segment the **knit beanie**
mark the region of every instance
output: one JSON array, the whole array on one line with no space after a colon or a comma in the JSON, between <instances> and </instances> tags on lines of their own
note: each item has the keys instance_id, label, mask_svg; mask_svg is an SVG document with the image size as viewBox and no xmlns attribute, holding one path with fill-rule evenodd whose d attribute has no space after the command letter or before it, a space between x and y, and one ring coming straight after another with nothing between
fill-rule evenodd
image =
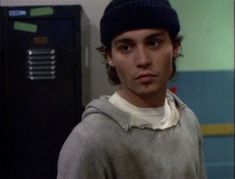
<instances>
[{"instance_id":1,"label":"knit beanie","mask_svg":"<svg viewBox=\"0 0 235 179\"><path fill-rule=\"evenodd\" d=\"M172 8L168 0L112 0L108 5L105 10L100 22L100 30L101 42L106 46L110 45L113 39L120 34L127 31L148 28L162 28L168 31L171 36L176 37L180 29L180 25L176 11Z\"/></svg>"}]
</instances>

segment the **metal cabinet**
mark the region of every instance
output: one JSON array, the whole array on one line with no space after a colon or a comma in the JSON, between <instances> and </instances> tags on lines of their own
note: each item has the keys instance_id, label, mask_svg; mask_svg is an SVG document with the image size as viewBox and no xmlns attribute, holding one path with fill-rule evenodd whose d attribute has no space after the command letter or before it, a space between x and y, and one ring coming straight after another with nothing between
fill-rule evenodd
<instances>
[{"instance_id":1,"label":"metal cabinet","mask_svg":"<svg viewBox=\"0 0 235 179\"><path fill-rule=\"evenodd\" d=\"M73 128L80 120L82 109L82 75L81 71L82 55L82 28L87 24L87 19L80 6L61 6L3 7L4 18L3 22L4 26L4 83L5 95L4 133L5 138L4 169L4 178L55 178L56 174L57 160L59 152L64 141Z\"/></svg>"}]
</instances>

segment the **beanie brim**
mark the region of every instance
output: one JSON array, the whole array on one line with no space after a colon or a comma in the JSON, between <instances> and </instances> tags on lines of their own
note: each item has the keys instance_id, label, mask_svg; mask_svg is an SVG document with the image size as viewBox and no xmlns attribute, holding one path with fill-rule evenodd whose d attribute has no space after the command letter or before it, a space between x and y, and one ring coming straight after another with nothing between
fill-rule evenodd
<instances>
[{"instance_id":1,"label":"beanie brim","mask_svg":"<svg viewBox=\"0 0 235 179\"><path fill-rule=\"evenodd\" d=\"M101 41L104 45L110 45L111 41L118 35L122 33L127 31L148 28L162 28L167 30L173 36L177 35L180 29L178 17L176 12L172 8L164 7L148 7L142 6L130 7L126 6L128 7L117 8L104 14L103 18L102 18L100 23Z\"/></svg>"}]
</instances>

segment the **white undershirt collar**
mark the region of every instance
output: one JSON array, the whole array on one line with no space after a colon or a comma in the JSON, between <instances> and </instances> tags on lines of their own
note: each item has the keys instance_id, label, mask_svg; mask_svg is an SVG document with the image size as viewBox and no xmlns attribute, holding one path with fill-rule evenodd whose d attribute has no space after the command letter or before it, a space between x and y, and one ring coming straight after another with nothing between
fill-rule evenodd
<instances>
[{"instance_id":1,"label":"white undershirt collar","mask_svg":"<svg viewBox=\"0 0 235 179\"><path fill-rule=\"evenodd\" d=\"M119 95L116 91L112 96L109 97L109 102L111 103L118 108L125 112L130 114L131 116L130 121L130 125L133 127L143 128L158 129L164 129L175 126L178 123L179 119L179 112L177 108L176 107L175 102L166 98L165 101L164 106L160 107L152 108L144 108L138 107L130 103Z\"/></svg>"}]
</instances>

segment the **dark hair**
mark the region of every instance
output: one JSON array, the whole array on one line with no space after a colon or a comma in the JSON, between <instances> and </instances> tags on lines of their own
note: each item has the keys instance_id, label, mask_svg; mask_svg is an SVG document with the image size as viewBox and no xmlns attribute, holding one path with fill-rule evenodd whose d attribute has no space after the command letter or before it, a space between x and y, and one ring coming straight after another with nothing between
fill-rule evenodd
<instances>
[{"instance_id":1,"label":"dark hair","mask_svg":"<svg viewBox=\"0 0 235 179\"><path fill-rule=\"evenodd\" d=\"M112 46L111 43L106 46L103 45L97 48L97 50L101 53L104 58L104 63L106 67L106 71L108 75L108 79L111 85L120 85L121 83L118 75L116 69L108 64L108 62L107 58L110 53L111 55L111 50ZM175 37L172 37L171 33L170 35L171 41L174 43L178 43L178 44L181 48L181 43L183 39L183 36L179 35ZM176 59L180 56L182 56L182 54L180 54L175 58L173 58L173 62L172 67L173 65L173 71L171 76L171 80L173 78L176 72Z\"/></svg>"}]
</instances>

